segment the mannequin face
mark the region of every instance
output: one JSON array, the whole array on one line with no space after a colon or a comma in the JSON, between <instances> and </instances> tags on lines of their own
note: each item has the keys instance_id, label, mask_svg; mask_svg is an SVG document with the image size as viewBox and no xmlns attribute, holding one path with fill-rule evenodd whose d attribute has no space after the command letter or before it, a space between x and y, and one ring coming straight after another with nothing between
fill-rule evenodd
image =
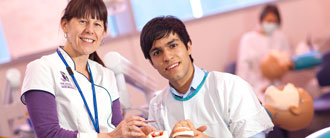
<instances>
[{"instance_id":1,"label":"mannequin face","mask_svg":"<svg viewBox=\"0 0 330 138\"><path fill-rule=\"evenodd\" d=\"M299 105L298 107L292 106L287 110L280 110L270 106L266 104L265 107L270 113L272 116L272 120L274 124L275 125L281 128L291 131L302 129L308 126L311 121L312 121L314 113L313 101L310 95L304 90L300 88L298 88L299 98Z\"/></svg>"}]
</instances>

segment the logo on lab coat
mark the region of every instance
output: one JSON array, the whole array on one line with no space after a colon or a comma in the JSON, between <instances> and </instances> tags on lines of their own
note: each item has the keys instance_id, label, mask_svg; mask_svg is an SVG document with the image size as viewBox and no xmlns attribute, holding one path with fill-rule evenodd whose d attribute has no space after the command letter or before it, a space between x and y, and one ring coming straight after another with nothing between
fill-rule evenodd
<instances>
[{"instance_id":1,"label":"logo on lab coat","mask_svg":"<svg viewBox=\"0 0 330 138\"><path fill-rule=\"evenodd\" d=\"M64 72L60 71L60 72L62 76L61 80L64 82L66 82L66 81L70 82L68 78Z\"/></svg>"},{"instance_id":2,"label":"logo on lab coat","mask_svg":"<svg viewBox=\"0 0 330 138\"><path fill-rule=\"evenodd\" d=\"M67 73L65 73L62 71L60 71L61 77L61 81L63 82L60 82L62 88L68 88L75 89L71 83L69 79L66 74Z\"/></svg>"}]
</instances>

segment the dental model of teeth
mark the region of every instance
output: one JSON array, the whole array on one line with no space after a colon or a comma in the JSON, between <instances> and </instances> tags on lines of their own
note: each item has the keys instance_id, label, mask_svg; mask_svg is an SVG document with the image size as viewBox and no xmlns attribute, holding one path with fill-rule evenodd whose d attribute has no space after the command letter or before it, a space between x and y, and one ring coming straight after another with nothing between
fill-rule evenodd
<instances>
[{"instance_id":1,"label":"dental model of teeth","mask_svg":"<svg viewBox=\"0 0 330 138\"><path fill-rule=\"evenodd\" d=\"M153 132L148 135L147 138L169 138L167 131L155 131L157 132Z\"/></svg>"},{"instance_id":2,"label":"dental model of teeth","mask_svg":"<svg viewBox=\"0 0 330 138\"><path fill-rule=\"evenodd\" d=\"M173 134L174 133L172 137L175 138L177 136L189 136L193 137L194 136L194 132L193 131L192 132L190 128L186 127L178 127L177 129L173 130Z\"/></svg>"}]
</instances>

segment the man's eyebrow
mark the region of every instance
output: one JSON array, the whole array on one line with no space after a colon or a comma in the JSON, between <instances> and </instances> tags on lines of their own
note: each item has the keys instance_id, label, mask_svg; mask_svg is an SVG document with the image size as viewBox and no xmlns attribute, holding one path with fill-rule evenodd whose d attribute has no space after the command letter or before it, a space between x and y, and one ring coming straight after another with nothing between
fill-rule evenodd
<instances>
[{"instance_id":1,"label":"man's eyebrow","mask_svg":"<svg viewBox=\"0 0 330 138\"><path fill-rule=\"evenodd\" d=\"M160 50L158 47L155 47L151 49L149 53L152 53L153 51Z\"/></svg>"},{"instance_id":2,"label":"man's eyebrow","mask_svg":"<svg viewBox=\"0 0 330 138\"><path fill-rule=\"evenodd\" d=\"M178 39L172 39L172 40L166 43L166 45L168 45L176 41L178 41Z\"/></svg>"},{"instance_id":3,"label":"man's eyebrow","mask_svg":"<svg viewBox=\"0 0 330 138\"><path fill-rule=\"evenodd\" d=\"M172 39L172 40L166 43L166 45L169 45L175 42L176 41L178 41L178 39ZM152 48L151 48L149 53L152 53L153 51L160 50L160 48L156 47Z\"/></svg>"}]
</instances>

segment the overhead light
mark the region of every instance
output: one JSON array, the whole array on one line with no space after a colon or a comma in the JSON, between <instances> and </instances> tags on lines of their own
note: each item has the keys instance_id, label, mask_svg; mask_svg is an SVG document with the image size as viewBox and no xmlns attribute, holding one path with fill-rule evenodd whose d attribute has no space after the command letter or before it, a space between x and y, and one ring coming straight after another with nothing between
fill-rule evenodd
<instances>
[{"instance_id":1,"label":"overhead light","mask_svg":"<svg viewBox=\"0 0 330 138\"><path fill-rule=\"evenodd\" d=\"M193 16L196 18L199 18L203 16L203 12L201 4L201 1L199 0L190 0L190 2L192 9Z\"/></svg>"}]
</instances>

